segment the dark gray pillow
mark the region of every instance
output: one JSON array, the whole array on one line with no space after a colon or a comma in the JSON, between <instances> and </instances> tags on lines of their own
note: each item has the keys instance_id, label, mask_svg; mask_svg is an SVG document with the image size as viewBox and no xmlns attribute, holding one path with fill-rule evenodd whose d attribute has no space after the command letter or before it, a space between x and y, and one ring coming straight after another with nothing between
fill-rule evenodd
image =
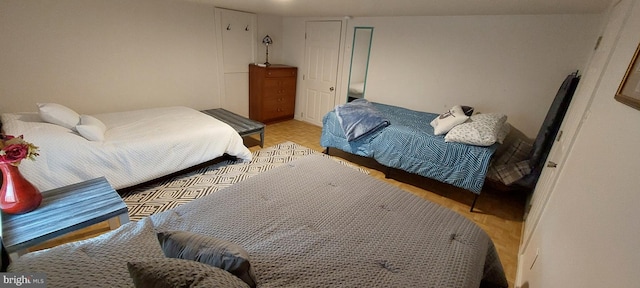
<instances>
[{"instance_id":1,"label":"dark gray pillow","mask_svg":"<svg viewBox=\"0 0 640 288\"><path fill-rule=\"evenodd\" d=\"M127 262L127 267L136 288L159 288L190 287L230 287L245 288L249 286L237 277L222 269L202 263L182 259L168 258L158 258L132 262Z\"/></svg>"},{"instance_id":2,"label":"dark gray pillow","mask_svg":"<svg viewBox=\"0 0 640 288\"><path fill-rule=\"evenodd\" d=\"M209 236L185 231L168 231L157 233L158 239L166 257L198 261L198 262L203 263L223 269L227 271L241 279L251 287L256 287L256 282L253 270L250 264L249 254L240 246L228 241Z\"/></svg>"},{"instance_id":3,"label":"dark gray pillow","mask_svg":"<svg viewBox=\"0 0 640 288\"><path fill-rule=\"evenodd\" d=\"M469 106L461 106L461 107L463 111L466 116L472 116L474 111L474 108Z\"/></svg>"}]
</instances>

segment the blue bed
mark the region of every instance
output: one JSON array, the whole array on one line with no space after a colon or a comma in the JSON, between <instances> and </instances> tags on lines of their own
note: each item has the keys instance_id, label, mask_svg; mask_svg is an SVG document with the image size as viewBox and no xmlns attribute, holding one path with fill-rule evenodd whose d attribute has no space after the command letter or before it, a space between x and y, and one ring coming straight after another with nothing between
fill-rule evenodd
<instances>
[{"instance_id":1,"label":"blue bed","mask_svg":"<svg viewBox=\"0 0 640 288\"><path fill-rule=\"evenodd\" d=\"M324 116L321 142L321 146L336 148L349 153L374 159L379 163L385 166L399 169L450 184L470 191L479 196L482 189L490 160L498 145L484 147L452 142L445 142L444 135L435 136L433 128L429 123L439 114L428 113L416 111L394 106L371 102L371 104L389 120L390 125L349 142L346 137L335 111L335 109Z\"/></svg>"}]
</instances>

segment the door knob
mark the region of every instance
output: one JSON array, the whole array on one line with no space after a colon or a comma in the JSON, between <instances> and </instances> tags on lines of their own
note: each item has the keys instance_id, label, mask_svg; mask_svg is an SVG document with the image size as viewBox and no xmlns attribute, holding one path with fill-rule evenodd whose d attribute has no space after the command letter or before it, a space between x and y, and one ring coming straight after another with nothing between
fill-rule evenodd
<instances>
[{"instance_id":1,"label":"door knob","mask_svg":"<svg viewBox=\"0 0 640 288\"><path fill-rule=\"evenodd\" d=\"M552 161L548 161L547 166L547 167L551 168L555 168L557 167L557 163L556 163Z\"/></svg>"},{"instance_id":2,"label":"door knob","mask_svg":"<svg viewBox=\"0 0 640 288\"><path fill-rule=\"evenodd\" d=\"M334 87L330 87L329 90L332 92L335 90Z\"/></svg>"}]
</instances>

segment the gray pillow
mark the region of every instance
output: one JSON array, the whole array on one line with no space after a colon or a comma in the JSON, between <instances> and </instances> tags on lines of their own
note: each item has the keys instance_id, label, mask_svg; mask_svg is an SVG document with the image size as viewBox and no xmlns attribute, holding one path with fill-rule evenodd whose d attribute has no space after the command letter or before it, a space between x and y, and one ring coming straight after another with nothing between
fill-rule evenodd
<instances>
[{"instance_id":1,"label":"gray pillow","mask_svg":"<svg viewBox=\"0 0 640 288\"><path fill-rule=\"evenodd\" d=\"M127 267L136 288L154 288L195 287L230 287L247 288L247 284L235 276L224 270L202 263L187 260L171 258L161 258L130 262L127 263Z\"/></svg>"},{"instance_id":2,"label":"gray pillow","mask_svg":"<svg viewBox=\"0 0 640 288\"><path fill-rule=\"evenodd\" d=\"M169 257L196 261L226 270L244 281L251 287L256 287L256 282L253 270L250 264L250 260L248 252L238 245L228 241L205 235L184 231L168 231L156 233L165 256Z\"/></svg>"}]
</instances>

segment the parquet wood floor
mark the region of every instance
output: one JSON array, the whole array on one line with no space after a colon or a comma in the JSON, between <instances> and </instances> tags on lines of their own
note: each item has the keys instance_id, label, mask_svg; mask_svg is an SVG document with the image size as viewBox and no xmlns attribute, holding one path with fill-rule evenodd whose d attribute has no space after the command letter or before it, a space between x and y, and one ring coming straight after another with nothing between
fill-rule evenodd
<instances>
[{"instance_id":1,"label":"parquet wood floor","mask_svg":"<svg viewBox=\"0 0 640 288\"><path fill-rule=\"evenodd\" d=\"M369 169L373 177L397 186L409 192L453 210L473 221L485 230L494 242L505 270L510 287L514 287L517 262L517 256L523 222L522 217L524 209L524 196L513 193L506 193L485 189L479 198L473 213L468 210L474 195L470 192L434 181L425 181L420 187L408 184L392 179L387 179L381 171ZM320 144L321 127L295 120L291 120L267 125L265 129L265 148L287 141L291 141L318 151L324 151ZM109 228L103 223L95 225L60 238L51 243L46 243L31 250L36 250L61 244L66 242L88 238L103 233ZM259 140L256 136L245 137L245 143L252 152L260 149Z\"/></svg>"}]
</instances>

